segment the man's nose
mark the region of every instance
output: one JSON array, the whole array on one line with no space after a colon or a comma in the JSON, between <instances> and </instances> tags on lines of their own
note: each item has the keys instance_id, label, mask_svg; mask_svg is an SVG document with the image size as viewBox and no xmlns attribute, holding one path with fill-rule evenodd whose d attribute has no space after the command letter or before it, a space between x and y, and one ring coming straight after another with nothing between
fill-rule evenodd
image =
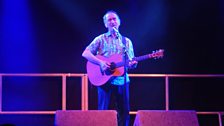
<instances>
[{"instance_id":1,"label":"man's nose","mask_svg":"<svg viewBox=\"0 0 224 126\"><path fill-rule=\"evenodd\" d=\"M116 20L111 20L112 23L116 23Z\"/></svg>"}]
</instances>

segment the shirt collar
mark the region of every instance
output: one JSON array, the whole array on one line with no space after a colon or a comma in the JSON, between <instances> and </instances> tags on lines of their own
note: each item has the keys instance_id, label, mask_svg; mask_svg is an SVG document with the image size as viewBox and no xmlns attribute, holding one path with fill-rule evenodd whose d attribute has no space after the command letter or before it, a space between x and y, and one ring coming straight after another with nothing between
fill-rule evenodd
<instances>
[{"instance_id":1,"label":"shirt collar","mask_svg":"<svg viewBox=\"0 0 224 126\"><path fill-rule=\"evenodd\" d=\"M112 35L110 31L109 31L104 34L108 37L111 37ZM119 37L121 37L121 34L119 32Z\"/></svg>"},{"instance_id":2,"label":"shirt collar","mask_svg":"<svg viewBox=\"0 0 224 126\"><path fill-rule=\"evenodd\" d=\"M104 34L108 37L112 36L111 35L111 32L108 31L108 32Z\"/></svg>"}]
</instances>

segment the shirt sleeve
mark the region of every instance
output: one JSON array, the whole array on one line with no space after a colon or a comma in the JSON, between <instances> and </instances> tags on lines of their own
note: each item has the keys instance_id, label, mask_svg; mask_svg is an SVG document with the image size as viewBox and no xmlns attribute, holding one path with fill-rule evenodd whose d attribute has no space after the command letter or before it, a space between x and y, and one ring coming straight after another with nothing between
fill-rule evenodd
<instances>
[{"instance_id":1,"label":"shirt sleeve","mask_svg":"<svg viewBox=\"0 0 224 126\"><path fill-rule=\"evenodd\" d=\"M97 37L85 48L88 49L95 55L97 54L100 44L100 37L99 36Z\"/></svg>"},{"instance_id":2,"label":"shirt sleeve","mask_svg":"<svg viewBox=\"0 0 224 126\"><path fill-rule=\"evenodd\" d=\"M128 45L126 45L128 48L128 57L130 61L133 57L134 59L135 54L134 56L134 51L132 41L128 38L126 38L126 44Z\"/></svg>"}]
</instances>

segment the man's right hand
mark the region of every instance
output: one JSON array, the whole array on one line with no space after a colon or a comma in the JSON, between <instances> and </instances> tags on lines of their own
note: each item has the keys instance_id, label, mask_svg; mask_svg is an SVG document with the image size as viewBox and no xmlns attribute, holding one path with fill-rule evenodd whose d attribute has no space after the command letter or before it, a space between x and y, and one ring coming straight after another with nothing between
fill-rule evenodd
<instances>
[{"instance_id":1,"label":"man's right hand","mask_svg":"<svg viewBox=\"0 0 224 126\"><path fill-rule=\"evenodd\" d=\"M99 65L100 65L101 72L102 74L108 69L109 69L111 64L108 62L102 61L101 60Z\"/></svg>"}]
</instances>

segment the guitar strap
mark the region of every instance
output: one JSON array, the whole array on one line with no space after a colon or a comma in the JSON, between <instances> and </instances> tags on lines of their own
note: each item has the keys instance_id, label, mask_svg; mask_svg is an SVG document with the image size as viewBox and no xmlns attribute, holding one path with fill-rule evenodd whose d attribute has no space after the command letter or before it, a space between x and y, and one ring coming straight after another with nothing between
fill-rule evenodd
<instances>
[{"instance_id":1,"label":"guitar strap","mask_svg":"<svg viewBox=\"0 0 224 126\"><path fill-rule=\"evenodd\" d=\"M122 42L124 45L126 49L126 40L124 36L122 36Z\"/></svg>"},{"instance_id":2,"label":"guitar strap","mask_svg":"<svg viewBox=\"0 0 224 126\"><path fill-rule=\"evenodd\" d=\"M124 46L123 49L123 50L127 55L127 53L126 40L124 36L122 36L122 42Z\"/></svg>"},{"instance_id":3,"label":"guitar strap","mask_svg":"<svg viewBox=\"0 0 224 126\"><path fill-rule=\"evenodd\" d=\"M124 36L122 36L122 42L124 46L123 49L127 56L127 49L126 44L126 40Z\"/></svg>"},{"instance_id":4,"label":"guitar strap","mask_svg":"<svg viewBox=\"0 0 224 126\"><path fill-rule=\"evenodd\" d=\"M127 80L126 76L127 76L126 72L127 74L126 60L127 62L127 51L126 44L126 40L124 36L122 36L122 42L124 46L123 49L124 47L123 51L124 49L124 58L125 62L123 63L125 63L124 68L124 75L123 73L124 81L124 86L126 87ZM125 87L123 91L126 92L126 88Z\"/></svg>"}]
</instances>

